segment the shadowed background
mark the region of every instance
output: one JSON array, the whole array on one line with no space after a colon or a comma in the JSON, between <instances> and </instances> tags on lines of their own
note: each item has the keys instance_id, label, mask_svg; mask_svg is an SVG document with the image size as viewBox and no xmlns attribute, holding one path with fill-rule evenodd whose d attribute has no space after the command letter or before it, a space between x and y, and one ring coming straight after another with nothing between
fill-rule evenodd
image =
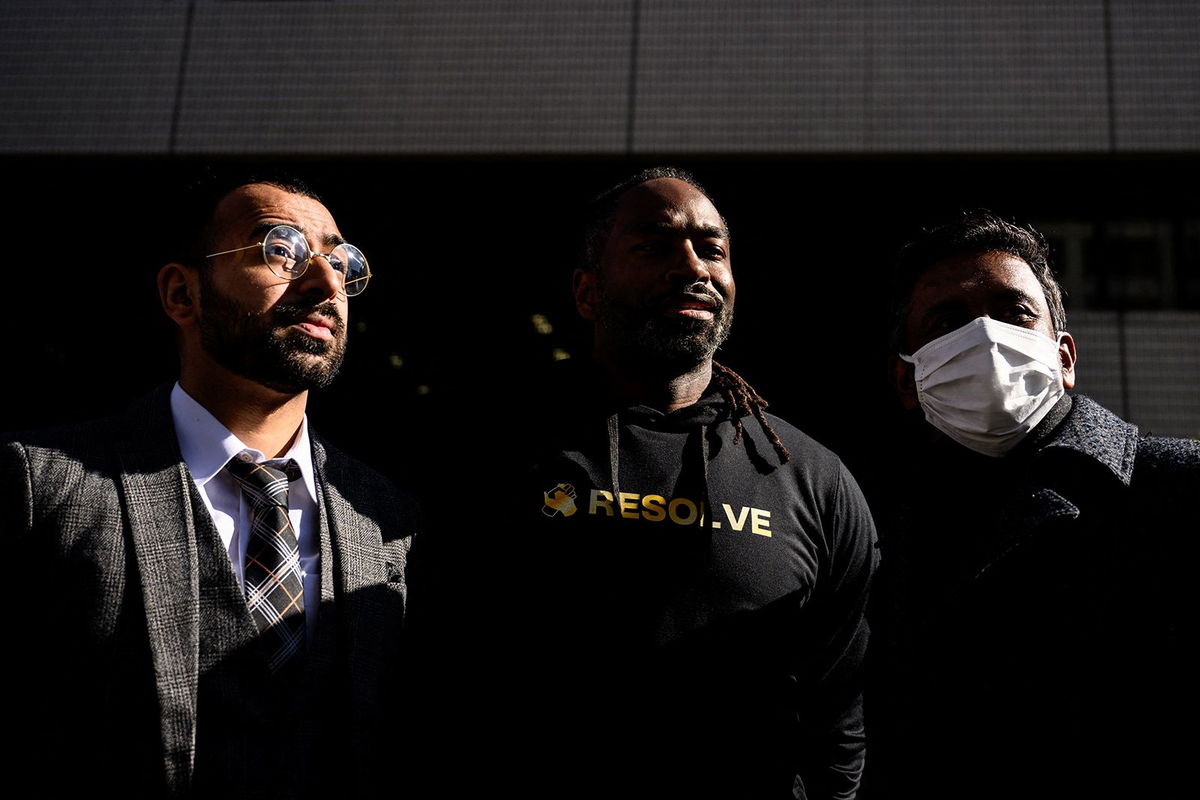
<instances>
[{"instance_id":1,"label":"shadowed background","mask_svg":"<svg viewBox=\"0 0 1200 800\"><path fill-rule=\"evenodd\" d=\"M917 226L977 205L1035 225L1049 236L1068 295L1069 326L1080 347L1079 388L1152 433L1200 436L1200 100L1200 13L1191 2L846 2L676 2L645 0L558 2L344 2L340 0L7 2L0 40L0 161L10 209L9 274L25 291L8 309L12 342L2 429L33 427L115 411L174 372L173 345L152 286L174 223L171 193L199 165L234 162L282 164L313 180L349 240L365 250L377 278L352 304L352 345L343 378L314 403L314 420L330 439L418 488L463 479L453 470L479 457L501 466L501 454L488 452L489 429L506 425L553 361L587 352L568 294L582 208L590 197L641 166L668 163L694 170L730 222L738 301L734 335L719 358L745 375L781 414L843 454L852 467L869 467L872 444L893 413L885 381L884 276L895 247Z\"/></svg>"}]
</instances>

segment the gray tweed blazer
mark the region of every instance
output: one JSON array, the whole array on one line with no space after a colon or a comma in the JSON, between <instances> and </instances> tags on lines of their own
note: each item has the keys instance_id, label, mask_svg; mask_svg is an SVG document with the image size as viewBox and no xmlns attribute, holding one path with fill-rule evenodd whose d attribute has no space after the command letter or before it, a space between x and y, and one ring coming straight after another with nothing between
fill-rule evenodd
<instances>
[{"instance_id":1,"label":"gray tweed blazer","mask_svg":"<svg viewBox=\"0 0 1200 800\"><path fill-rule=\"evenodd\" d=\"M67 788L75 780L92 788L109 777L115 785L175 795L189 793L195 761L201 604L198 597L196 515L205 513L179 452L169 409L169 387L162 387L117 419L4 438L0 453L0 540L9 559L4 717L22 743L0 757L25 774L48 770L50 781ZM336 736L355 761L379 746L401 660L401 632L405 603L405 568L416 520L415 506L383 477L312 435L313 457L321 512L321 594L314 655L319 673L329 679L344 728Z\"/></svg>"}]
</instances>

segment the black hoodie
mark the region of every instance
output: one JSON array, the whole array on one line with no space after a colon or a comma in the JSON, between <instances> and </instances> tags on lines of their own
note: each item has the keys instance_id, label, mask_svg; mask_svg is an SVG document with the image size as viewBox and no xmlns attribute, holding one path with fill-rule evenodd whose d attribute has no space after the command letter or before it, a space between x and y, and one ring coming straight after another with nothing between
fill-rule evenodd
<instances>
[{"instance_id":1,"label":"black hoodie","mask_svg":"<svg viewBox=\"0 0 1200 800\"><path fill-rule=\"evenodd\" d=\"M520 746L532 783L582 796L629 792L659 796L782 797L852 797L862 765L864 746L858 673L866 641L863 610L875 560L873 524L856 482L835 455L776 416L767 417L792 456L785 464L758 422L746 415L739 443L724 395L711 388L698 403L669 414L644 406L621 408L606 400L598 381L585 375L541 412L535 437L545 444L516 488L504 490L515 524L493 566L504 579L491 598L505 608L501 648L512 707L537 734Z\"/></svg>"}]
</instances>

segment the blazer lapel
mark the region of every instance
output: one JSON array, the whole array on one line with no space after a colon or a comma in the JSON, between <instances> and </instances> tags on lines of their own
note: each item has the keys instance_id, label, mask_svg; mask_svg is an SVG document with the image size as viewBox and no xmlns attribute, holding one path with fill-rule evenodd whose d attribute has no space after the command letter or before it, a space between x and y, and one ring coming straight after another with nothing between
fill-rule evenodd
<instances>
[{"instance_id":1,"label":"blazer lapel","mask_svg":"<svg viewBox=\"0 0 1200 800\"><path fill-rule=\"evenodd\" d=\"M322 601L317 634L319 640L326 642L335 629L341 634L338 645L350 655L350 673L361 680L352 680L353 685L370 686L382 671L381 658L386 611L377 593L385 578L379 529L353 507L338 488L345 480L336 459L330 459L320 440L313 434L313 461L321 504L322 536Z\"/></svg>"},{"instance_id":2,"label":"blazer lapel","mask_svg":"<svg viewBox=\"0 0 1200 800\"><path fill-rule=\"evenodd\" d=\"M317 493L320 564L320 600L318 604L306 604L306 613L317 613L317 619L312 646L308 655L308 662L314 685L325 685L329 680L338 646L337 616L335 612L335 599L340 590L337 585L332 527L329 521L328 500L318 453L324 452L314 441L313 448L313 460Z\"/></svg>"},{"instance_id":3,"label":"blazer lapel","mask_svg":"<svg viewBox=\"0 0 1200 800\"><path fill-rule=\"evenodd\" d=\"M393 569L401 576L406 541L396 541L392 556L384 540L383 524L396 524L390 511L381 512L379 505L387 506L391 499L370 494L380 490L380 482L333 449L327 450L313 434L313 462L320 496L322 527L322 604L316 637L326 645L321 652L333 662L337 679L325 685L335 686L337 694L348 701L336 711L345 734L338 744L345 773L355 775L351 794L369 794L383 788L381 764L401 753L390 714L398 701L394 694L404 682L397 673L400 658L399 645L404 603L399 587L389 582ZM323 658L318 665L330 668L330 661ZM386 557L397 562L389 568Z\"/></svg>"},{"instance_id":4,"label":"blazer lapel","mask_svg":"<svg viewBox=\"0 0 1200 800\"><path fill-rule=\"evenodd\" d=\"M182 790L190 784L194 758L199 646L198 568L188 474L180 456L169 409L169 388L161 388L131 411L117 454L122 467L122 488L145 609L149 645L157 684L164 764L169 788Z\"/></svg>"}]
</instances>

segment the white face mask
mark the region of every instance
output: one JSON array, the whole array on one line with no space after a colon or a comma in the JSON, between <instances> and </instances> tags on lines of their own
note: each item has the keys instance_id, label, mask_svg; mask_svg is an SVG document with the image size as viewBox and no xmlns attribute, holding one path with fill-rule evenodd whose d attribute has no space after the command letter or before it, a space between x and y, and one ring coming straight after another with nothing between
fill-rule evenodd
<instances>
[{"instance_id":1,"label":"white face mask","mask_svg":"<svg viewBox=\"0 0 1200 800\"><path fill-rule=\"evenodd\" d=\"M910 356L900 354L901 359L913 364L918 398L929 423L963 446L995 458L1007 454L1043 419L1065 393L1057 341L1039 332L982 317L930 342Z\"/></svg>"}]
</instances>

